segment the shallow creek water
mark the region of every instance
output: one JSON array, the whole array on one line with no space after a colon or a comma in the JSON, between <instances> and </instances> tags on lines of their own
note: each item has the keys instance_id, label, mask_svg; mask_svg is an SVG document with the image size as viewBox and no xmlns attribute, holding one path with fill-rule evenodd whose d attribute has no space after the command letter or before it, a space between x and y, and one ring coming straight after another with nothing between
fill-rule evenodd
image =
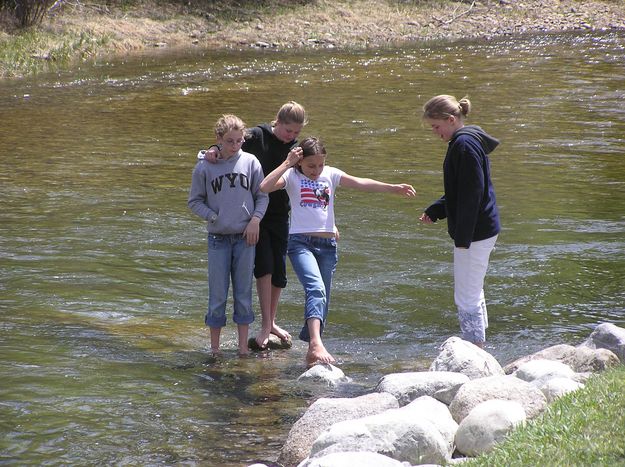
<instances>
[{"instance_id":1,"label":"shallow creek water","mask_svg":"<svg viewBox=\"0 0 625 467\"><path fill-rule=\"evenodd\" d=\"M490 321L487 348L502 364L555 343L579 344L600 321L625 326L625 33L530 36L488 41L466 41L362 52L234 53L153 54L130 61L87 64L75 71L0 82L0 315L0 463L27 465L89 464L242 466L256 459L275 460L292 424L318 396L355 396L370 391L384 373L426 369L443 341L458 332L452 294L451 245L444 222L429 227L417 223L421 210L441 194L444 147L420 122L420 106L434 94L470 95L474 108L468 123L478 123L503 142L490 159L504 226L485 282ZM224 357L211 359L203 315L207 304L205 225L187 209L186 200L197 149L213 143L212 126L220 113L235 113L252 125L271 120L282 103L292 99L303 103L311 119L303 134L322 136L329 150L328 163L353 174L415 185L417 200L338 190L336 213L341 234L340 255L325 343L352 382L334 389L300 385L294 381L304 370L305 345L297 341L292 349L241 359L236 356L235 328L230 321L224 332ZM280 308L278 321L294 335L302 324L302 290L291 270Z\"/></svg>"}]
</instances>

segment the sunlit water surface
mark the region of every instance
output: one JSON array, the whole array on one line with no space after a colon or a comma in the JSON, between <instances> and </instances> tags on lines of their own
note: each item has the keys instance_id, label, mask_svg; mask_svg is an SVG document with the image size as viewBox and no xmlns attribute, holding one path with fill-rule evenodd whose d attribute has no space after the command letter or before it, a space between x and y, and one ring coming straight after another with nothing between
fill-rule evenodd
<instances>
[{"instance_id":1,"label":"sunlit water surface","mask_svg":"<svg viewBox=\"0 0 625 467\"><path fill-rule=\"evenodd\" d=\"M485 283L490 319L488 350L503 363L556 343L579 344L600 321L625 326L625 66L625 33L535 36L484 42L443 43L373 52L239 53L196 53L188 56L152 55L130 62L100 63L71 72L0 83L0 316L0 463L39 464L195 465L240 466L258 459L275 460L290 427L312 401L321 396L354 396L370 391L384 373L426 369L443 341L458 332L452 297L451 245L444 222L426 227L417 222L422 209L441 194L444 147L420 122L420 108L429 97L442 93L471 97L474 107L469 123L478 123L503 142L492 156L492 168L504 227ZM303 133L322 136L329 151L328 162L356 175L414 184L417 200L339 190L337 200L340 252L325 343L352 382L334 389L297 384L306 347L298 341L291 350L237 359L235 329L230 321L224 332L224 357L211 359L203 319L207 301L205 232L203 223L185 207L196 151L213 143L212 126L221 113L236 113L250 125L270 121L281 104L292 99L304 104L311 120ZM301 327L303 293L291 270L278 321L294 334Z\"/></svg>"}]
</instances>

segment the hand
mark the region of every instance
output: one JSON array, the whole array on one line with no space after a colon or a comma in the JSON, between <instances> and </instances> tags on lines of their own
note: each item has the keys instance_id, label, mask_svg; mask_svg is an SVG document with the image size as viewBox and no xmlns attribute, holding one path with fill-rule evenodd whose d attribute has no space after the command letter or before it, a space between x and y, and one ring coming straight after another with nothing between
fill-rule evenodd
<instances>
[{"instance_id":1,"label":"hand","mask_svg":"<svg viewBox=\"0 0 625 467\"><path fill-rule=\"evenodd\" d=\"M395 185L395 190L397 193L407 197L414 197L416 196L416 192L413 186L408 184L398 184L400 185Z\"/></svg>"},{"instance_id":2,"label":"hand","mask_svg":"<svg viewBox=\"0 0 625 467\"><path fill-rule=\"evenodd\" d=\"M335 226L334 232L335 236L335 241L337 241L337 243L340 239L340 233L338 227Z\"/></svg>"},{"instance_id":3,"label":"hand","mask_svg":"<svg viewBox=\"0 0 625 467\"><path fill-rule=\"evenodd\" d=\"M434 223L429 216L425 213L424 213L420 216L419 220L423 223L428 224L432 224Z\"/></svg>"},{"instance_id":4,"label":"hand","mask_svg":"<svg viewBox=\"0 0 625 467\"><path fill-rule=\"evenodd\" d=\"M259 229L260 219L254 216L249 222L244 231L243 236L246 240L247 244L250 246L257 244L259 239Z\"/></svg>"},{"instance_id":5,"label":"hand","mask_svg":"<svg viewBox=\"0 0 625 467\"><path fill-rule=\"evenodd\" d=\"M213 145L207 150L203 151L204 155L204 160L205 160L210 163L215 163L220 157L221 152L220 151L219 147L217 145Z\"/></svg>"},{"instance_id":6,"label":"hand","mask_svg":"<svg viewBox=\"0 0 625 467\"><path fill-rule=\"evenodd\" d=\"M294 148L288 153L286 161L289 167L292 167L296 165L303 157L303 151L301 147L298 146Z\"/></svg>"}]
</instances>

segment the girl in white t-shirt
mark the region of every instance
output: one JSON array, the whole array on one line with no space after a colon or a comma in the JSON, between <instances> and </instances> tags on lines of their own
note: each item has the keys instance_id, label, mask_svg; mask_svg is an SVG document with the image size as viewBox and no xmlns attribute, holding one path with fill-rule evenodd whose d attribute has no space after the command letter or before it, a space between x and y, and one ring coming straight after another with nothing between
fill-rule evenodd
<instances>
[{"instance_id":1,"label":"girl in white t-shirt","mask_svg":"<svg viewBox=\"0 0 625 467\"><path fill-rule=\"evenodd\" d=\"M321 337L327 318L332 278L337 265L337 232L334 216L334 196L336 188L340 186L371 192L389 192L411 197L416 195L414 188L407 184L390 184L367 178L354 177L338 169L325 165L327 153L323 144L318 138L308 137L288 153L287 159L264 179L260 187L261 191L268 193L285 188L291 202L291 218L287 253L294 269L305 290L305 323L299 335L300 339L309 342L306 360L309 367L317 363L332 363L336 361L323 345Z\"/></svg>"}]
</instances>

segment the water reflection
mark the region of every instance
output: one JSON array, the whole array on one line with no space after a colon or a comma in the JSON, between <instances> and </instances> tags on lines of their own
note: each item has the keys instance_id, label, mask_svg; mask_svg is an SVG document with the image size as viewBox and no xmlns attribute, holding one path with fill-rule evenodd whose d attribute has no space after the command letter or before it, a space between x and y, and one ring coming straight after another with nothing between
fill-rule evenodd
<instances>
[{"instance_id":1,"label":"water reflection","mask_svg":"<svg viewBox=\"0 0 625 467\"><path fill-rule=\"evenodd\" d=\"M625 34L612 33L542 36L348 53L199 53L183 57L152 55L124 63L96 64L78 71L0 82L0 191L4 207L0 212L0 341L3 357L0 363L0 460L12 463L112 463L240 466L255 459L274 459L290 428L311 401L320 396L353 396L369 391L385 373L426 369L442 341L457 331L451 288L451 247L444 224L428 228L417 225L417 216L442 190L441 170L444 148L422 127L417 114L424 100L437 93L468 94L475 106L471 119L504 141L491 158L504 228L487 277L490 322L488 350L503 362L556 343L579 343L600 320L625 325L625 217L625 128L623 55ZM202 319L206 303L206 248L203 227L185 206L196 149L211 142L211 126L221 112L235 112L251 124L270 120L281 103L292 98L304 103L312 118L304 133L322 135L329 150L329 162L357 175L414 183L418 201L338 191L336 212L342 237L326 344L354 382L335 389L295 383L303 368L305 346L297 341L293 349L239 360L233 324L224 330L225 356L212 360ZM291 333L301 326L302 294L293 273L278 315Z\"/></svg>"}]
</instances>

